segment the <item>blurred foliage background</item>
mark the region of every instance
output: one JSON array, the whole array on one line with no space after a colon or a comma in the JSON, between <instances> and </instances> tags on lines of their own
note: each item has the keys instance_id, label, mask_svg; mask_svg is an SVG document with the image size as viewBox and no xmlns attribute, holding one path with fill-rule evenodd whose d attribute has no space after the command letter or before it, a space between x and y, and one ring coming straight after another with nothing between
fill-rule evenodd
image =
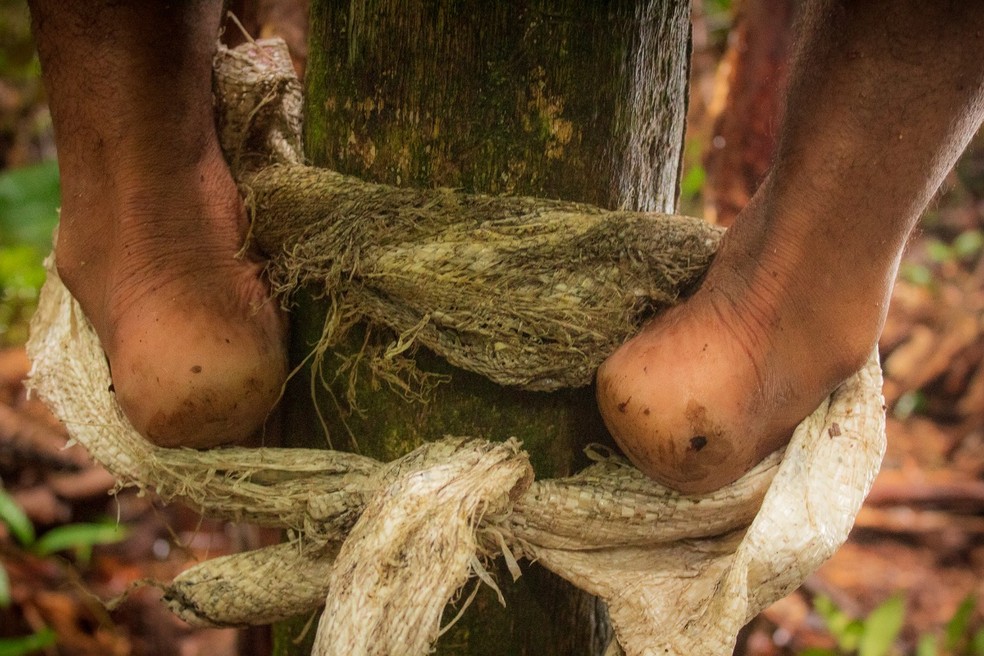
<instances>
[{"instance_id":1,"label":"blurred foliage background","mask_svg":"<svg viewBox=\"0 0 984 656\"><path fill-rule=\"evenodd\" d=\"M984 210L984 135L979 134L926 214L907 251L880 346L885 370L890 443L884 469L847 545L801 589L763 613L742 633L737 655L983 656L984 650L980 597L984 592ZM166 579L208 550L212 555L244 546L243 528L204 522L180 509L156 507L154 499L121 496L112 507L105 499L113 480L75 450L64 451L65 434L25 397L20 383L27 366L21 349L44 274L42 260L50 250L60 198L55 150L24 0L0 0L0 655L38 652L73 654L263 654L265 639L231 632L194 632L165 614L156 598L137 595L119 612L109 615L84 589L108 598L149 573ZM693 67L680 210L730 226L770 166L796 8L805 0L693 0ZM285 34L303 66L304 22L294 17L301 2L237 0L237 11L254 34ZM62 557L36 547L35 530L42 536L61 526L69 528ZM122 517L133 530L106 537L106 513ZM290 5L273 24L274 6Z\"/></svg>"},{"instance_id":2,"label":"blurred foliage background","mask_svg":"<svg viewBox=\"0 0 984 656\"><path fill-rule=\"evenodd\" d=\"M24 1L0 0L0 290L0 347L22 343L26 337L26 321L33 310L38 290L44 278L42 259L50 250L60 197L57 166L49 116L45 105L39 65L31 36L29 15Z\"/></svg>"}]
</instances>

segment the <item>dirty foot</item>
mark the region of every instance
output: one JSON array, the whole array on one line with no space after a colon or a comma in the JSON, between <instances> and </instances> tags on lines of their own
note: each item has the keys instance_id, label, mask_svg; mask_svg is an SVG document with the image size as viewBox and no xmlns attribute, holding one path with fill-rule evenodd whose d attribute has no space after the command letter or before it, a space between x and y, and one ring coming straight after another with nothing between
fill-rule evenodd
<instances>
[{"instance_id":1,"label":"dirty foot","mask_svg":"<svg viewBox=\"0 0 984 656\"><path fill-rule=\"evenodd\" d=\"M802 20L803 36L793 63L773 171L729 231L701 289L692 298L660 317L615 353L598 373L599 404L611 432L637 466L652 477L685 492L709 491L736 479L770 451L785 444L796 424L846 377L859 368L874 347L883 324L890 293L906 239L957 158L984 121L984 39L984 13L971 3L930 3L913 0L879 1L814 7Z\"/></svg>"},{"instance_id":2,"label":"dirty foot","mask_svg":"<svg viewBox=\"0 0 984 656\"><path fill-rule=\"evenodd\" d=\"M119 172L119 192L93 198L88 207L63 210L55 258L60 276L93 323L108 358L117 400L135 428L152 442L162 446L206 447L242 441L262 424L278 398L285 375L284 326L277 303L270 300L257 257L237 257L246 233L245 212L221 156L215 152L210 160L166 174L141 172L127 181L125 173Z\"/></svg>"},{"instance_id":3,"label":"dirty foot","mask_svg":"<svg viewBox=\"0 0 984 656\"><path fill-rule=\"evenodd\" d=\"M137 431L161 446L207 447L244 440L259 428L277 400L285 377L284 326L277 304L270 300L259 259L248 254L239 258L247 230L246 214L218 145L212 104L212 63L222 6L221 0L188 3L128 2L64 3L53 0L31 0L32 19L51 110L58 153L63 202L56 254L58 273L93 324L108 358L117 399Z\"/></svg>"},{"instance_id":4,"label":"dirty foot","mask_svg":"<svg viewBox=\"0 0 984 656\"><path fill-rule=\"evenodd\" d=\"M612 355L598 371L598 402L608 428L628 457L646 474L669 487L688 493L709 492L735 480L767 455L787 443L796 425L819 405L841 381L860 368L873 347L881 328L891 275L883 275L882 285L847 279L849 270L818 269L824 258L804 258L796 248L784 248L782 237L767 234L763 208L750 207L725 239L702 287L691 298L661 315Z\"/></svg>"}]
</instances>

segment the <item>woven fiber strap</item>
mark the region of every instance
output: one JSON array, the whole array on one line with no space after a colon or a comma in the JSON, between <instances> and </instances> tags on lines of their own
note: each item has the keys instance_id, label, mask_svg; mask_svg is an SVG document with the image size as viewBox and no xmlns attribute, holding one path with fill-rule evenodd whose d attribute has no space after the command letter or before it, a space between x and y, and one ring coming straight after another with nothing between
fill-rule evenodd
<instances>
[{"instance_id":1,"label":"woven fiber strap","mask_svg":"<svg viewBox=\"0 0 984 656\"><path fill-rule=\"evenodd\" d=\"M685 497L655 484L619 458L607 457L571 478L533 482L531 466L517 444L453 438L427 445L386 466L353 453L290 449L219 449L205 452L153 447L132 429L109 390L110 374L94 331L54 272L49 272L28 349L34 364L30 382L78 441L125 484L156 490L165 500L181 499L208 515L294 529L296 542L204 562L179 576L165 595L175 612L191 623L214 625L269 623L326 603L316 654L425 654L438 635L442 608L472 572L484 573L479 556L529 557L607 602L619 642L628 654L729 654L739 628L764 607L794 589L844 541L879 466L885 446L880 371L875 357L798 427L784 455L775 454L730 486L705 496Z\"/></svg>"}]
</instances>

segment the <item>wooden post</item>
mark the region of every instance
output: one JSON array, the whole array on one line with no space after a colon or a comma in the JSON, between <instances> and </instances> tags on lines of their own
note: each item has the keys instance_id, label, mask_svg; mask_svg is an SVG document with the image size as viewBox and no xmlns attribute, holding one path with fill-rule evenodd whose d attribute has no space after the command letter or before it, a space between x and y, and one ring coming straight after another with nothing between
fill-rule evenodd
<instances>
[{"instance_id":1,"label":"wooden post","mask_svg":"<svg viewBox=\"0 0 984 656\"><path fill-rule=\"evenodd\" d=\"M671 211L675 208L686 106L689 46L689 2L682 0L512 0L505 2L366 0L313 0L306 88L306 153L313 163L374 181L406 186L449 187L478 192L529 195L589 202L613 208ZM296 446L325 445L322 417L335 448L357 448L361 453L388 461L426 441L447 434L522 439L539 477L565 476L584 464L582 449L588 443L609 441L588 388L551 393L531 393L500 387L481 377L455 369L425 351L416 354L418 368L449 377L425 402L409 400L385 385L374 385L370 371L360 371L355 388L356 408L347 403L348 374L330 382L328 394L301 372L287 389L286 433ZM612 637L603 605L534 565L514 584L503 568L498 577L508 605L503 609L489 590L481 592L463 617L438 643L438 654L602 654ZM316 302L304 301L294 312L293 358L303 360L321 333L324 314ZM276 628L276 654L304 653L290 643L303 621ZM328 379L342 360L330 356L326 364ZM355 354L363 343L357 334L347 348Z\"/></svg>"}]
</instances>

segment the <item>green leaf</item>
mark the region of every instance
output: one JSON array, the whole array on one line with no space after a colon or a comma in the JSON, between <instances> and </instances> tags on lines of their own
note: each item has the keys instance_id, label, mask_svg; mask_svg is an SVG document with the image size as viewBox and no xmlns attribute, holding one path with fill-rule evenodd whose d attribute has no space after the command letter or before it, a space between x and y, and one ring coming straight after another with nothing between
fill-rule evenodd
<instances>
[{"instance_id":1,"label":"green leaf","mask_svg":"<svg viewBox=\"0 0 984 656\"><path fill-rule=\"evenodd\" d=\"M860 620L852 620L845 628L838 640L839 646L842 650L852 652L858 649L860 642L865 631L865 624Z\"/></svg>"},{"instance_id":2,"label":"green leaf","mask_svg":"<svg viewBox=\"0 0 984 656\"><path fill-rule=\"evenodd\" d=\"M898 420L903 421L912 415L917 414L925 410L926 406L926 398L924 393L919 390L911 390L900 396L893 407L892 414Z\"/></svg>"},{"instance_id":3,"label":"green leaf","mask_svg":"<svg viewBox=\"0 0 984 656\"><path fill-rule=\"evenodd\" d=\"M704 167L699 164L695 164L686 171L681 181L681 195L690 198L696 197L701 190L705 182L706 174Z\"/></svg>"},{"instance_id":4,"label":"green leaf","mask_svg":"<svg viewBox=\"0 0 984 656\"><path fill-rule=\"evenodd\" d=\"M46 276L43 264L43 254L32 246L23 244L11 246L0 246L0 285L6 294L11 295L27 296L34 298L44 281Z\"/></svg>"},{"instance_id":5,"label":"green leaf","mask_svg":"<svg viewBox=\"0 0 984 656\"><path fill-rule=\"evenodd\" d=\"M864 623L864 631L858 646L858 656L884 656L888 654L903 625L905 610L903 597L896 595L887 600L869 614Z\"/></svg>"},{"instance_id":6,"label":"green leaf","mask_svg":"<svg viewBox=\"0 0 984 656\"><path fill-rule=\"evenodd\" d=\"M954 259L954 250L948 245L939 240L934 238L927 241L925 245L927 254L931 261L938 263L950 261Z\"/></svg>"},{"instance_id":7,"label":"green leaf","mask_svg":"<svg viewBox=\"0 0 984 656\"><path fill-rule=\"evenodd\" d=\"M0 245L27 244L42 252L50 250L53 229L57 222L60 202L60 189L57 162L48 161L36 165L12 169L0 174Z\"/></svg>"},{"instance_id":8,"label":"green leaf","mask_svg":"<svg viewBox=\"0 0 984 656\"><path fill-rule=\"evenodd\" d=\"M972 642L972 652L974 656L984 656L984 628L980 628L974 635Z\"/></svg>"},{"instance_id":9,"label":"green leaf","mask_svg":"<svg viewBox=\"0 0 984 656\"><path fill-rule=\"evenodd\" d=\"M2 488L0 488L0 521L6 523L14 537L23 545L29 545L33 543L35 539L35 533L33 525L29 519L13 498Z\"/></svg>"},{"instance_id":10,"label":"green leaf","mask_svg":"<svg viewBox=\"0 0 984 656\"><path fill-rule=\"evenodd\" d=\"M945 649L950 652L955 651L959 644L966 636L970 620L973 613L976 601L973 595L968 595L961 603L948 623L945 628Z\"/></svg>"},{"instance_id":11,"label":"green leaf","mask_svg":"<svg viewBox=\"0 0 984 656\"><path fill-rule=\"evenodd\" d=\"M900 277L904 280L912 284L925 287L931 286L934 281L934 277L933 273L928 267L910 262L903 262L900 268Z\"/></svg>"},{"instance_id":12,"label":"green leaf","mask_svg":"<svg viewBox=\"0 0 984 656\"><path fill-rule=\"evenodd\" d=\"M916 649L915 656L938 656L937 640L935 635L929 634L925 634L920 637Z\"/></svg>"},{"instance_id":13,"label":"green leaf","mask_svg":"<svg viewBox=\"0 0 984 656\"><path fill-rule=\"evenodd\" d=\"M822 595L818 595L814 600L814 608L824 621L828 628L835 637L845 629L851 619L837 607L829 597Z\"/></svg>"},{"instance_id":14,"label":"green leaf","mask_svg":"<svg viewBox=\"0 0 984 656\"><path fill-rule=\"evenodd\" d=\"M831 634L837 641L839 648L845 651L853 651L857 645L863 630L863 623L853 619L836 606L831 599L820 594L814 600L814 608L824 621Z\"/></svg>"},{"instance_id":15,"label":"green leaf","mask_svg":"<svg viewBox=\"0 0 984 656\"><path fill-rule=\"evenodd\" d=\"M837 652L831 649L826 648L810 647L798 653L798 656L838 656Z\"/></svg>"},{"instance_id":16,"label":"green leaf","mask_svg":"<svg viewBox=\"0 0 984 656\"><path fill-rule=\"evenodd\" d=\"M45 628L31 635L23 637L0 639L0 656L25 656L54 645L57 638L55 632L48 628Z\"/></svg>"},{"instance_id":17,"label":"green leaf","mask_svg":"<svg viewBox=\"0 0 984 656\"><path fill-rule=\"evenodd\" d=\"M128 532L126 528L115 523L77 523L54 528L39 538L35 545L34 550L38 555L44 556L60 551L71 549L75 550L80 560L87 561L93 545L109 544L121 541L126 538Z\"/></svg>"},{"instance_id":18,"label":"green leaf","mask_svg":"<svg viewBox=\"0 0 984 656\"><path fill-rule=\"evenodd\" d=\"M980 230L967 230L956 237L952 244L953 251L958 258L965 259L975 256L984 248L984 233Z\"/></svg>"},{"instance_id":19,"label":"green leaf","mask_svg":"<svg viewBox=\"0 0 984 656\"><path fill-rule=\"evenodd\" d=\"M11 603L10 584L9 575L1 562L0 565L0 608L8 608Z\"/></svg>"}]
</instances>

